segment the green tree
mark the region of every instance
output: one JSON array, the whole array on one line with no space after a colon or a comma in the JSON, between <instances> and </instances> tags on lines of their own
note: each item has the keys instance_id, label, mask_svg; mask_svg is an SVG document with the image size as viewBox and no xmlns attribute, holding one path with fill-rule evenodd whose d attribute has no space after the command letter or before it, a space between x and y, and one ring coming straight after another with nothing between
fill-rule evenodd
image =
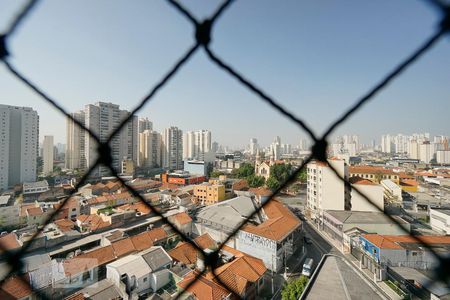
<instances>
[{"instance_id":1,"label":"green tree","mask_svg":"<svg viewBox=\"0 0 450 300\"><path fill-rule=\"evenodd\" d=\"M209 173L209 178L217 178L225 173L218 171L217 171L213 171Z\"/></svg>"},{"instance_id":2,"label":"green tree","mask_svg":"<svg viewBox=\"0 0 450 300\"><path fill-rule=\"evenodd\" d=\"M308 282L308 278L307 277L302 275L298 278L292 281L284 286L281 295L282 293L282 300L296 300L300 297L304 290Z\"/></svg>"},{"instance_id":3,"label":"green tree","mask_svg":"<svg viewBox=\"0 0 450 300\"><path fill-rule=\"evenodd\" d=\"M258 176L253 174L249 176L246 179L250 187L254 188L263 186L265 182L265 178L261 176Z\"/></svg>"},{"instance_id":4,"label":"green tree","mask_svg":"<svg viewBox=\"0 0 450 300\"><path fill-rule=\"evenodd\" d=\"M306 168L303 168L298 175L298 177L297 177L302 183L306 183L307 179L307 172Z\"/></svg>"},{"instance_id":5,"label":"green tree","mask_svg":"<svg viewBox=\"0 0 450 300\"><path fill-rule=\"evenodd\" d=\"M238 169L234 169L231 174L232 174L233 177L238 178L246 178L254 174L254 167L252 164L248 163L243 163Z\"/></svg>"},{"instance_id":6,"label":"green tree","mask_svg":"<svg viewBox=\"0 0 450 300\"><path fill-rule=\"evenodd\" d=\"M281 184L275 177L271 176L270 176L266 182L266 185L269 189L274 190L278 189L279 188Z\"/></svg>"}]
</instances>

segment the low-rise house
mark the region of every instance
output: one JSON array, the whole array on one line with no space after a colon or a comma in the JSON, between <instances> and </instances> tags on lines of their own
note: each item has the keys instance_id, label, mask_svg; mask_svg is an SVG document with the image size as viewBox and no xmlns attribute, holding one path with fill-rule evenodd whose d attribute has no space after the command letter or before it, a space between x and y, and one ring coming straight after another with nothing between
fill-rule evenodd
<instances>
[{"instance_id":1,"label":"low-rise house","mask_svg":"<svg viewBox=\"0 0 450 300\"><path fill-rule=\"evenodd\" d=\"M19 205L15 203L15 200L13 196L9 195L2 195L4 196L0 196L0 228L14 227L19 225L20 223L19 214L20 216L20 207Z\"/></svg>"},{"instance_id":2,"label":"low-rise house","mask_svg":"<svg viewBox=\"0 0 450 300\"><path fill-rule=\"evenodd\" d=\"M193 221L191 217L186 213L182 212L169 216L168 219L179 231L188 236L192 236L192 227Z\"/></svg>"},{"instance_id":3,"label":"low-rise house","mask_svg":"<svg viewBox=\"0 0 450 300\"><path fill-rule=\"evenodd\" d=\"M168 269L172 263L170 256L165 252L163 248L158 246L159 247L153 247L140 253L129 255L107 265L107 278L113 282L117 286L124 288L129 297L134 297L153 293L171 282L171 274Z\"/></svg>"},{"instance_id":4,"label":"low-rise house","mask_svg":"<svg viewBox=\"0 0 450 300\"><path fill-rule=\"evenodd\" d=\"M199 271L192 271L184 277L182 281L178 282L178 286L195 299L208 300L231 300L237 299L233 294L221 285L215 282L209 278L205 275L201 275Z\"/></svg>"},{"instance_id":5,"label":"low-rise house","mask_svg":"<svg viewBox=\"0 0 450 300\"><path fill-rule=\"evenodd\" d=\"M34 201L38 199L39 195L49 190L49 186L47 180L42 180L44 181L32 182L24 182L23 185L23 192L24 202Z\"/></svg>"},{"instance_id":6,"label":"low-rise house","mask_svg":"<svg viewBox=\"0 0 450 300\"><path fill-rule=\"evenodd\" d=\"M430 220L430 225L433 229L443 233L447 235L450 235L450 209L430 208L429 212Z\"/></svg>"},{"instance_id":7,"label":"low-rise house","mask_svg":"<svg viewBox=\"0 0 450 300\"><path fill-rule=\"evenodd\" d=\"M112 299L127 299L128 296L124 290L122 290L117 286L109 279L105 279L100 281L86 287L65 298L65 300L89 300Z\"/></svg>"},{"instance_id":8,"label":"low-rise house","mask_svg":"<svg viewBox=\"0 0 450 300\"><path fill-rule=\"evenodd\" d=\"M414 237L410 235L391 235L369 234L364 234L360 236L359 244L362 254L360 260L363 267L366 267L376 275L376 278L380 280L385 278L386 267L408 267L416 269L429 270L433 269L438 266L440 262L433 254L430 250L423 246L423 243L433 248L433 250L444 256L449 256L450 244L450 236L420 236Z\"/></svg>"},{"instance_id":9,"label":"low-rise house","mask_svg":"<svg viewBox=\"0 0 450 300\"><path fill-rule=\"evenodd\" d=\"M359 235L362 233L399 234L404 234L405 230L410 233L412 225L398 216L387 217L383 212L368 212L346 211L330 210L328 211L324 211L321 217L321 225L319 229L331 237L338 248L344 253L351 252L354 241L359 239Z\"/></svg>"},{"instance_id":10,"label":"low-rise house","mask_svg":"<svg viewBox=\"0 0 450 300\"><path fill-rule=\"evenodd\" d=\"M22 244L15 233L14 232L10 233L0 234L0 257L1 257L4 251L15 251L19 250L22 246Z\"/></svg>"},{"instance_id":11,"label":"low-rise house","mask_svg":"<svg viewBox=\"0 0 450 300\"><path fill-rule=\"evenodd\" d=\"M222 184L213 184L205 182L198 185L195 184L193 194L197 202L203 205L209 205L217 203L221 201L225 200L225 186Z\"/></svg>"},{"instance_id":12,"label":"low-rise house","mask_svg":"<svg viewBox=\"0 0 450 300\"><path fill-rule=\"evenodd\" d=\"M6 279L0 287L0 299L9 300L31 300L38 299L33 293L32 289L30 288L29 281L29 276L26 274L19 277L15 275Z\"/></svg>"}]
</instances>

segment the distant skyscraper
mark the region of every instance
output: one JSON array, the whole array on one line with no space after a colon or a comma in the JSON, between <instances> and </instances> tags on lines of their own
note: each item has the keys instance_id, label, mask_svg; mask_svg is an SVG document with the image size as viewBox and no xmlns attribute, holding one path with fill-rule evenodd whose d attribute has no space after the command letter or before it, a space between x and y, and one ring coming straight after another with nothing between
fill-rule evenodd
<instances>
[{"instance_id":1,"label":"distant skyscraper","mask_svg":"<svg viewBox=\"0 0 450 300\"><path fill-rule=\"evenodd\" d=\"M249 150L251 155L256 155L256 154L258 147L258 142L256 138L252 138L250 139Z\"/></svg>"},{"instance_id":2,"label":"distant skyscraper","mask_svg":"<svg viewBox=\"0 0 450 300\"><path fill-rule=\"evenodd\" d=\"M217 153L219 149L219 144L217 142L213 142L212 145L212 151L213 153Z\"/></svg>"},{"instance_id":3,"label":"distant skyscraper","mask_svg":"<svg viewBox=\"0 0 450 300\"><path fill-rule=\"evenodd\" d=\"M176 127L172 126L172 127L165 129L162 142L162 163L164 168L171 170L179 170L183 169L183 158L182 160L183 152L183 136L182 131Z\"/></svg>"},{"instance_id":4,"label":"distant skyscraper","mask_svg":"<svg viewBox=\"0 0 450 300\"><path fill-rule=\"evenodd\" d=\"M394 151L394 146L392 136L388 134L389 135L382 135L381 142L381 151L384 153L393 153Z\"/></svg>"},{"instance_id":5,"label":"distant skyscraper","mask_svg":"<svg viewBox=\"0 0 450 300\"><path fill-rule=\"evenodd\" d=\"M157 131L146 130L139 134L139 163L141 167L153 168L156 167L161 167L161 149L162 151L161 135Z\"/></svg>"},{"instance_id":6,"label":"distant skyscraper","mask_svg":"<svg viewBox=\"0 0 450 300\"><path fill-rule=\"evenodd\" d=\"M212 149L211 131L207 130L200 130L196 131L189 131L184 135L183 142L183 158L190 159L203 160L206 153L210 152Z\"/></svg>"},{"instance_id":7,"label":"distant skyscraper","mask_svg":"<svg viewBox=\"0 0 450 300\"><path fill-rule=\"evenodd\" d=\"M0 189L6 189L22 182L32 182L36 180L36 167L39 143L39 118L37 112L30 108L5 105L0 105Z\"/></svg>"},{"instance_id":8,"label":"distant skyscraper","mask_svg":"<svg viewBox=\"0 0 450 300\"><path fill-rule=\"evenodd\" d=\"M46 175L51 174L53 171L54 150L54 147L53 136L44 136L43 147L43 174Z\"/></svg>"},{"instance_id":9,"label":"distant skyscraper","mask_svg":"<svg viewBox=\"0 0 450 300\"><path fill-rule=\"evenodd\" d=\"M299 146L299 150L302 151L308 150L307 146L307 142L306 139L300 139Z\"/></svg>"},{"instance_id":10,"label":"distant skyscraper","mask_svg":"<svg viewBox=\"0 0 450 300\"><path fill-rule=\"evenodd\" d=\"M85 144L85 134L84 130L79 127L76 123L69 118L67 118L67 127L66 136L67 142L66 146L65 163L65 168L70 169L86 169ZM79 111L71 114L72 118L78 121L85 126L85 115L84 111Z\"/></svg>"},{"instance_id":11,"label":"distant skyscraper","mask_svg":"<svg viewBox=\"0 0 450 300\"><path fill-rule=\"evenodd\" d=\"M120 110L119 105L102 102L96 102L98 103L86 105L83 112L76 113L77 118L81 119L85 126L97 135L101 141L106 141L109 136L130 113L125 110ZM88 133L78 129L69 119L68 126L66 164L69 168L88 168L93 165L98 157L98 144ZM138 118L134 115L131 119L122 129L110 142L111 152L113 160L111 165L117 172L121 172L121 164L122 160L131 160L137 163L138 151L138 133L137 129L138 123ZM109 169L105 166L101 165L92 172L93 176L103 176L111 174Z\"/></svg>"}]
</instances>

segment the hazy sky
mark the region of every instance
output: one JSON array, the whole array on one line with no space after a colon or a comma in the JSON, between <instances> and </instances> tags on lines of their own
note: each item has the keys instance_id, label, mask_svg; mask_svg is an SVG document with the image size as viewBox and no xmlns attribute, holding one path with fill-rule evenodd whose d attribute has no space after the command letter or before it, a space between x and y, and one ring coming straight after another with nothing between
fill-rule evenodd
<instances>
[{"instance_id":1,"label":"hazy sky","mask_svg":"<svg viewBox=\"0 0 450 300\"><path fill-rule=\"evenodd\" d=\"M433 33L440 14L420 0L353 0L339 1L331 0L287 1L237 0L221 18L214 28L212 46L217 54L269 94L294 111L318 132L322 132L330 122ZM10 42L11 61L17 68L70 111L81 109L85 104L104 101L120 104L122 108L129 109L141 99L193 42L193 29L188 21L164 1L74 1L48 0L41 2ZM301 130L272 110L257 97L209 61L201 50L138 115L150 117L157 131L174 124L184 130L211 129L215 141L232 146L245 145L251 137L257 137L261 145L268 143L279 134L284 142L298 144L299 138L307 136ZM450 44L447 36L337 132L361 135L362 140L379 139L382 133L409 133L425 131L435 134L450 134ZM40 115L40 135L55 135L55 142L65 142L65 119L57 112L10 75L2 64L0 70L0 103L33 107ZM182 1L196 16L203 18L209 15L220 2L210 0ZM0 4L0 29L4 29L23 2L15 0L2 0Z\"/></svg>"}]
</instances>

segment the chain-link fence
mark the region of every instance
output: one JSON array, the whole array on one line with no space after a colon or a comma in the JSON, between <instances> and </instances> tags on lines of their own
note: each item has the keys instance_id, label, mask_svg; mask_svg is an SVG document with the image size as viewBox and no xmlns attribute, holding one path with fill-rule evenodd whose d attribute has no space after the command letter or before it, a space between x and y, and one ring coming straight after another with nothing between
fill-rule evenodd
<instances>
[{"instance_id":1,"label":"chain-link fence","mask_svg":"<svg viewBox=\"0 0 450 300\"><path fill-rule=\"evenodd\" d=\"M9 273L3 278L2 283L11 276L20 272L23 266L22 258L32 246L36 237L40 235L44 227L51 222L68 201L87 181L90 174L100 165L106 166L115 177L137 198L149 208L167 224L178 235L204 256L205 268L196 273L195 278L183 290L187 290L209 269L215 274L215 270L219 263L219 252L225 244L277 194L296 179L305 166L313 160L327 162L327 140L336 129L373 98L390 83L424 54L442 37L450 30L450 5L438 0L427 0L429 4L436 7L441 14L439 23L434 34L398 65L330 125L323 135L318 135L291 111L280 104L229 64L217 56L215 52L210 48L212 27L216 25L221 15L233 4L233 0L224 1L210 17L203 20L197 20L185 7L175 0L166 0L170 5L191 23L195 30L194 43L140 102L112 133L106 141L100 139L97 135L61 107L58 101L53 99L13 66L9 61L8 40L20 26L22 22L32 11L38 1L30 0L12 21L9 27L0 37L0 58L8 71L16 78L89 134L92 139L98 144L98 157L77 183L74 190L65 199L57 209L49 215L44 224L32 237L30 242L25 245L18 251L13 252L2 249L10 268ZM214 252L208 254L203 252L191 238L185 235L156 208L137 191L121 178L112 166L112 157L109 143L121 130L166 84L191 58L201 48L213 64L235 79L276 111L299 126L315 142L311 149L311 155L275 190L271 194L248 218L240 223L217 248ZM450 269L450 260L438 253L418 236L412 236L417 242L427 249L440 261L439 266L434 273L434 279L449 283ZM233 295L239 298L238 293L221 281L220 277L215 276L215 280L225 288ZM348 185L350 184L333 166L329 165L337 177ZM372 200L354 187L352 188L367 201L378 207ZM40 298L46 298L45 294L34 291ZM387 215L391 220L400 226L397 219ZM23 282L28 285L28 280ZM405 230L405 234L411 234Z\"/></svg>"}]
</instances>

